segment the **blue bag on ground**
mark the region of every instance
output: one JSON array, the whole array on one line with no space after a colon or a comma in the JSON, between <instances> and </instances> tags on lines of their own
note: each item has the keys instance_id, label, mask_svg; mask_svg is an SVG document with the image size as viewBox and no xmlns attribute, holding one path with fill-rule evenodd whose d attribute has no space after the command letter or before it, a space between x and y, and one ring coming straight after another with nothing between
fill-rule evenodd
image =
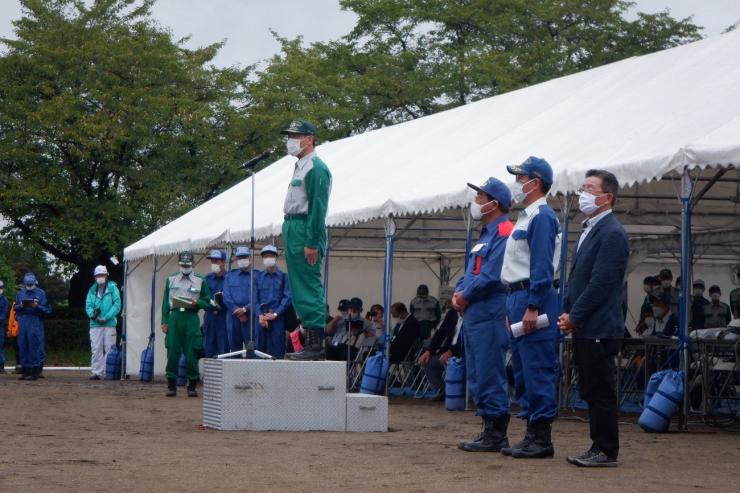
<instances>
[{"instance_id":1,"label":"blue bag on ground","mask_svg":"<svg viewBox=\"0 0 740 493\"><path fill-rule=\"evenodd\" d=\"M380 352L367 358L366 364L364 370L360 388L360 393L366 394L385 395L386 378L389 365L384 353Z\"/></svg>"},{"instance_id":2,"label":"blue bag on ground","mask_svg":"<svg viewBox=\"0 0 740 493\"><path fill-rule=\"evenodd\" d=\"M649 432L665 432L668 428L672 417L682 402L684 390L683 372L673 371L672 370L667 372L654 394L650 400L648 405L643 411L638 422L641 428Z\"/></svg>"},{"instance_id":3,"label":"blue bag on ground","mask_svg":"<svg viewBox=\"0 0 740 493\"><path fill-rule=\"evenodd\" d=\"M656 372L652 375L649 380L644 393L643 404L643 409L647 408L650 401L660 385L663 379L666 375L673 370L664 370Z\"/></svg>"},{"instance_id":4,"label":"blue bag on ground","mask_svg":"<svg viewBox=\"0 0 740 493\"><path fill-rule=\"evenodd\" d=\"M147 348L143 350L141 354L140 367L140 381L151 382L153 378L154 349L154 339L151 335L149 341Z\"/></svg>"},{"instance_id":5,"label":"blue bag on ground","mask_svg":"<svg viewBox=\"0 0 740 493\"><path fill-rule=\"evenodd\" d=\"M178 363L178 372L176 382L176 386L186 386L186 372L185 355L181 351Z\"/></svg>"},{"instance_id":6,"label":"blue bag on ground","mask_svg":"<svg viewBox=\"0 0 740 493\"><path fill-rule=\"evenodd\" d=\"M114 344L106 356L106 365L104 379L107 380L113 380L119 378L121 373L122 353L118 351Z\"/></svg>"},{"instance_id":7,"label":"blue bag on ground","mask_svg":"<svg viewBox=\"0 0 740 493\"><path fill-rule=\"evenodd\" d=\"M465 364L464 359L456 357L451 357L447 362L445 373L445 406L447 410L452 411L465 410Z\"/></svg>"}]
</instances>

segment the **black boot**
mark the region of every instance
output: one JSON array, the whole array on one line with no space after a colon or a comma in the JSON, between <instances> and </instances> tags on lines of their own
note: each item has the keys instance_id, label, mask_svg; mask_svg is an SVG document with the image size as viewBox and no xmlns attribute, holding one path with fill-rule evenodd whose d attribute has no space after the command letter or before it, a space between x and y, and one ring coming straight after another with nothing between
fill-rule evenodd
<instances>
[{"instance_id":1,"label":"black boot","mask_svg":"<svg viewBox=\"0 0 740 493\"><path fill-rule=\"evenodd\" d=\"M29 380L33 380L32 381L38 380L40 373L40 367L32 367L33 368L30 368L29 376L25 379Z\"/></svg>"},{"instance_id":2,"label":"black boot","mask_svg":"<svg viewBox=\"0 0 740 493\"><path fill-rule=\"evenodd\" d=\"M177 392L176 378L169 378L167 379L168 383L168 389L166 393L167 398L168 397L175 397Z\"/></svg>"},{"instance_id":3,"label":"black boot","mask_svg":"<svg viewBox=\"0 0 740 493\"><path fill-rule=\"evenodd\" d=\"M506 456L511 456L514 450L521 449L529 445L529 444L534 438L534 428L530 424L528 420L527 422L526 432L523 439L519 442L509 447L505 447L501 449L501 453Z\"/></svg>"},{"instance_id":4,"label":"black boot","mask_svg":"<svg viewBox=\"0 0 740 493\"><path fill-rule=\"evenodd\" d=\"M196 390L197 380L189 380L188 382L187 389L187 393L188 397L197 397L197 394L198 395Z\"/></svg>"},{"instance_id":5,"label":"black boot","mask_svg":"<svg viewBox=\"0 0 740 493\"><path fill-rule=\"evenodd\" d=\"M5 374L6 372L4 368L4 363L2 364L0 364L0 374ZM3 329L1 328L0 328L1 331Z\"/></svg>"},{"instance_id":6,"label":"black boot","mask_svg":"<svg viewBox=\"0 0 740 493\"><path fill-rule=\"evenodd\" d=\"M512 457L519 458L550 458L554 456L554 447L551 438L551 421L539 421L532 424L534 434L534 438L527 444L520 448L512 450Z\"/></svg>"},{"instance_id":7,"label":"black boot","mask_svg":"<svg viewBox=\"0 0 740 493\"><path fill-rule=\"evenodd\" d=\"M43 363L38 367L37 368L36 373L36 377L41 379L45 378L42 373L44 364Z\"/></svg>"},{"instance_id":8,"label":"black boot","mask_svg":"<svg viewBox=\"0 0 740 493\"><path fill-rule=\"evenodd\" d=\"M23 374L22 366L16 365L14 370L13 373L14 374Z\"/></svg>"},{"instance_id":9,"label":"black boot","mask_svg":"<svg viewBox=\"0 0 740 493\"><path fill-rule=\"evenodd\" d=\"M17 379L20 380L29 380L31 375L31 368L22 367L17 371L22 375Z\"/></svg>"},{"instance_id":10,"label":"black boot","mask_svg":"<svg viewBox=\"0 0 740 493\"><path fill-rule=\"evenodd\" d=\"M306 344L301 351L294 353L290 353L286 355L286 359L297 361L317 361L326 359L326 353L323 346L323 329L306 329Z\"/></svg>"},{"instance_id":11,"label":"black boot","mask_svg":"<svg viewBox=\"0 0 740 493\"><path fill-rule=\"evenodd\" d=\"M463 441L458 444L458 448L465 451L474 452L499 452L505 447L509 446L507 435L507 430L509 419L509 414L499 416L483 416L483 430L477 437L470 441Z\"/></svg>"}]
</instances>

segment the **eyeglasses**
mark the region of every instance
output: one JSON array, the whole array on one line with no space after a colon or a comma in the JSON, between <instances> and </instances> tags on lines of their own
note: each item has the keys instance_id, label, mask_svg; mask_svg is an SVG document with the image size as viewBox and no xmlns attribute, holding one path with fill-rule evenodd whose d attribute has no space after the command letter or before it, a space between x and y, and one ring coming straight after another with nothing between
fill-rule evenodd
<instances>
[{"instance_id":1,"label":"eyeglasses","mask_svg":"<svg viewBox=\"0 0 740 493\"><path fill-rule=\"evenodd\" d=\"M578 194L587 193L594 195L602 194L606 193L601 190L598 190L594 187L589 186L586 186L582 187L577 190Z\"/></svg>"}]
</instances>

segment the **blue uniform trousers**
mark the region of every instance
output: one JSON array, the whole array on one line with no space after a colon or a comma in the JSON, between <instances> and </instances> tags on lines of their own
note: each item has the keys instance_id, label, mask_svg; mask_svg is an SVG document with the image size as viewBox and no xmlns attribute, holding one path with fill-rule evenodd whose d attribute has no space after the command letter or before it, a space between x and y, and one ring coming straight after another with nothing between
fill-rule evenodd
<instances>
[{"instance_id":1,"label":"blue uniform trousers","mask_svg":"<svg viewBox=\"0 0 740 493\"><path fill-rule=\"evenodd\" d=\"M527 335L512 339L512 362L515 384L515 397L520 407L519 417L533 422L546 421L550 422L557 416L557 381L559 376L557 315L559 311L557 292L551 288L543 299L540 314L547 313L550 325ZM512 292L506 300L511 325L522 320L527 305L529 292L525 289Z\"/></svg>"},{"instance_id":2,"label":"blue uniform trousers","mask_svg":"<svg viewBox=\"0 0 740 493\"><path fill-rule=\"evenodd\" d=\"M204 357L209 358L213 358L220 354L228 352L230 348L229 338L227 332L226 321L227 315L223 310L217 313L208 312L204 315L203 338Z\"/></svg>"},{"instance_id":3,"label":"blue uniform trousers","mask_svg":"<svg viewBox=\"0 0 740 493\"><path fill-rule=\"evenodd\" d=\"M17 338L19 354L18 359L23 368L39 367L43 364L45 355L43 346L44 344L43 324L40 318L36 316L20 314L17 316L18 326L18 334Z\"/></svg>"},{"instance_id":4,"label":"blue uniform trousers","mask_svg":"<svg viewBox=\"0 0 740 493\"><path fill-rule=\"evenodd\" d=\"M250 326L249 317L245 323L240 322L238 318L233 315L227 315L227 328L229 340L230 351L238 351L243 350L250 340ZM258 321L255 320L255 333L259 328Z\"/></svg>"},{"instance_id":5,"label":"blue uniform trousers","mask_svg":"<svg viewBox=\"0 0 740 493\"><path fill-rule=\"evenodd\" d=\"M464 350L468 388L477 408L476 415L481 416L495 416L508 415L510 411L510 405L505 365L505 360L510 338L503 317L495 317L485 320L471 320L466 316L463 323L464 341Z\"/></svg>"},{"instance_id":6,"label":"blue uniform trousers","mask_svg":"<svg viewBox=\"0 0 740 493\"><path fill-rule=\"evenodd\" d=\"M285 325L283 317L281 316L268 323L268 328L262 328L257 321L255 327L256 348L260 351L264 352L278 359L283 359L285 352Z\"/></svg>"}]
</instances>

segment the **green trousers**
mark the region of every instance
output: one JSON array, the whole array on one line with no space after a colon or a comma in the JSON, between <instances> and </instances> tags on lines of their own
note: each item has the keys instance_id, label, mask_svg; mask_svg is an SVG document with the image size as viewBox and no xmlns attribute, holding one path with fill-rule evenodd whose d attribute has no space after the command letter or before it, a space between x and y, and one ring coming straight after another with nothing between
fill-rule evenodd
<instances>
[{"instance_id":1,"label":"green trousers","mask_svg":"<svg viewBox=\"0 0 740 493\"><path fill-rule=\"evenodd\" d=\"M196 312L174 310L170 313L168 326L168 330L165 336L165 344L167 351L166 378L177 378L180 354L184 352L187 380L199 380L198 354L202 348L202 335L200 331L200 321Z\"/></svg>"},{"instance_id":2,"label":"green trousers","mask_svg":"<svg viewBox=\"0 0 740 493\"><path fill-rule=\"evenodd\" d=\"M282 232L285 245L285 257L293 307L304 328L311 329L324 329L326 322L326 311L321 269L325 245L320 246L316 263L312 266L307 263L304 254L304 248L306 244L306 220L298 219L285 219L282 228Z\"/></svg>"}]
</instances>

